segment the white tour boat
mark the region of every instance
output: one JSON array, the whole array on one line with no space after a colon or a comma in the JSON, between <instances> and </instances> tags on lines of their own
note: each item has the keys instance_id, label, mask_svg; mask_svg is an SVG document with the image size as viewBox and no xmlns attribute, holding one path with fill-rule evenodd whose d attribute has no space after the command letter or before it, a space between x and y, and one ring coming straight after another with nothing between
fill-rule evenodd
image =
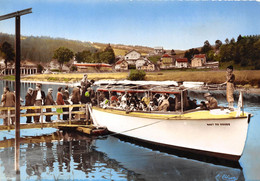
<instances>
[{"instance_id":1,"label":"white tour boat","mask_svg":"<svg viewBox=\"0 0 260 181\"><path fill-rule=\"evenodd\" d=\"M98 125L107 127L108 131L118 134L139 140L147 143L161 146L167 148L188 152L192 152L196 154L220 158L227 160L238 161L243 152L247 136L249 121L250 123L250 114L238 109L231 111L229 109L221 107L221 108L209 110L194 109L186 111L182 100L185 98L185 90L173 85L160 86L150 85L141 86L129 83L127 84L109 84L99 85L96 91L98 97L105 93L107 100L111 100L110 99L112 92L121 93L129 93L143 95L146 91L150 95L155 93L160 94L165 94L179 96L181 100L181 109L177 111L146 111L123 109L119 107L113 106L107 101L105 105L100 106L101 104L99 97L98 105L92 107L91 113L94 120ZM177 105L177 99L175 99L176 103Z\"/></svg>"}]
</instances>

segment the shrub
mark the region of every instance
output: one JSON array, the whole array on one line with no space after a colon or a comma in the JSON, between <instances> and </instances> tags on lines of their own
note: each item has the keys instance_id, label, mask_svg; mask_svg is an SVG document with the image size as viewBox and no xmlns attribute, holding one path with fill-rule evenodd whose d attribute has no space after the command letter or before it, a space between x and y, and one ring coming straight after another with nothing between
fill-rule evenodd
<instances>
[{"instance_id":1,"label":"shrub","mask_svg":"<svg viewBox=\"0 0 260 181\"><path fill-rule=\"evenodd\" d=\"M144 80L146 75L145 71L141 70L131 70L129 76L128 75L128 80Z\"/></svg>"}]
</instances>

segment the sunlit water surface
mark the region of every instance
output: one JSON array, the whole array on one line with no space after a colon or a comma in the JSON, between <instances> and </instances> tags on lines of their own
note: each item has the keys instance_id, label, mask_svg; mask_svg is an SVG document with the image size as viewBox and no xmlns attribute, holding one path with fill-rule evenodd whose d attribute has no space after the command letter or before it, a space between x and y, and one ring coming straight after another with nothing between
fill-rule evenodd
<instances>
[{"instance_id":1,"label":"sunlit water surface","mask_svg":"<svg viewBox=\"0 0 260 181\"><path fill-rule=\"evenodd\" d=\"M0 131L0 143L5 143L5 148L0 148L0 180L16 180L17 178L23 180L230 180L260 180L260 156L260 128L259 117L260 109L259 96L255 95L245 95L245 110L254 115L251 120L246 144L243 155L239 161L242 169L221 166L181 157L154 150L127 142L121 140L113 136L99 137L89 137L81 134L57 130L52 128L21 130L22 142L20 152L20 175L18 178L14 170L14 147L12 147L15 131ZM218 100L220 105L226 105L225 96L222 91L212 92ZM35 87L34 83L20 86L22 91L21 95L23 99L28 86ZM189 97L195 97L202 100L203 92L191 92ZM48 87L53 87L55 91L59 86L55 85L43 85L43 90L47 91ZM0 85L0 94L5 83L2 81ZM23 117L20 122L24 123L26 121ZM56 99L56 90L53 95ZM9 87L13 86L9 83ZM0 120L1 125L3 120Z\"/></svg>"}]
</instances>

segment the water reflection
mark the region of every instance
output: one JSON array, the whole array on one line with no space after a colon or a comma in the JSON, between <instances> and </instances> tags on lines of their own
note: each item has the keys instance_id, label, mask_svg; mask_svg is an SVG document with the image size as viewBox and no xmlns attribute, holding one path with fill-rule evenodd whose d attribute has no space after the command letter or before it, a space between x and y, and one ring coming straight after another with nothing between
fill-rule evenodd
<instances>
[{"instance_id":1,"label":"water reflection","mask_svg":"<svg viewBox=\"0 0 260 181\"><path fill-rule=\"evenodd\" d=\"M98 139L80 134L66 131L58 131L48 135L22 138L20 167L21 171L21 180L37 180L46 179L50 180L61 179L67 179L71 180L75 179L116 180L191 180L227 180L244 180L243 172L239 169L220 166L182 158L146 148L122 141L114 137L110 136L106 138ZM15 173L13 169L14 161L14 156L13 139L0 141L1 148L0 150L0 173L3 174L2 180L15 179Z\"/></svg>"}]
</instances>

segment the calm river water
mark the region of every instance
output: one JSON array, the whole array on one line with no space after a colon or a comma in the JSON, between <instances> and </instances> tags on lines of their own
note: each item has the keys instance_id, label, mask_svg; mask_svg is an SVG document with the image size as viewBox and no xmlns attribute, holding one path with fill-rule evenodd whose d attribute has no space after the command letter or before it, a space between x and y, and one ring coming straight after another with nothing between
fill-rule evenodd
<instances>
[{"instance_id":1,"label":"calm river water","mask_svg":"<svg viewBox=\"0 0 260 181\"><path fill-rule=\"evenodd\" d=\"M88 137L82 134L60 131L52 128L42 129L35 129L21 130L22 143L20 152L21 156L20 161L20 180L186 180L226 180L230 181L241 180L260 180L260 121L260 97L257 95L245 95L245 110L253 114L249 128L248 136L244 152L239 162L242 169L227 167L176 156L147 148L146 147L123 141L113 136L99 137ZM5 148L0 148L0 180L17 180L14 169L14 149L11 145L15 134L14 131L0 131L0 144L6 142ZM225 96L223 91L213 91L214 96L218 99L220 105L226 105ZM26 91L29 86L34 88L36 84L22 83L21 88L21 97L24 99ZM43 85L43 89L47 94L47 89L50 87L54 88L54 97L56 100L56 91L59 85ZM191 92L189 97L194 97L202 99L203 92ZM3 91L3 87L7 83L1 80L0 85L0 95ZM13 91L13 83L9 82L8 85ZM24 117L20 122L25 123Z\"/></svg>"}]
</instances>

